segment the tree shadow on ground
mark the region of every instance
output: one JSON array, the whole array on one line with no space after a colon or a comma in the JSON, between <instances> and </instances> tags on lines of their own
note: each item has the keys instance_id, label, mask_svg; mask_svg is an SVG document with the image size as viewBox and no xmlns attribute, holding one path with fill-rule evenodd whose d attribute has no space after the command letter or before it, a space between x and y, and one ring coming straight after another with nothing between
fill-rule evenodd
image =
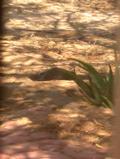
<instances>
[{"instance_id":1,"label":"tree shadow on ground","mask_svg":"<svg viewBox=\"0 0 120 159\"><path fill-rule=\"evenodd\" d=\"M66 89L56 84L42 83L36 84L36 87L33 83L28 86L21 86L20 83L4 83L6 90L7 95L4 99L2 103L3 106L1 110L1 114L2 114L1 118L4 122L1 128L1 135L3 143L1 146L2 151L8 155L17 156L20 158L22 154L24 159L31 158L34 153L37 158L48 155L51 159L59 155L59 158L63 159L64 156L62 156L65 152L66 159L70 157L73 158L79 159L84 157L84 155L88 157L98 156L102 158L106 155L107 152L90 144L89 141L83 141L80 136L75 139L80 143L75 146L74 144L69 145L64 139L60 139L60 133L63 129L59 121L55 118L51 118L51 114L52 115L57 113L65 107L68 111L72 105L72 116L74 113L75 108L77 110L76 114L80 115L75 117L75 121L82 124L81 127L87 123L90 119L89 117L91 113L93 114L94 108L87 107L83 104L81 104L82 98L78 93L76 89L71 87ZM70 113L63 112L61 117L64 121L67 125L67 129L69 130L71 126L74 122L73 118L69 118L69 122L66 123L66 118ZM96 114L97 118L95 117L100 124L104 124L103 121L98 120L101 115L99 111ZM110 118L109 113L108 115L104 115L104 119L107 120ZM109 140L109 137L104 137L104 140ZM81 130L79 134L83 133ZM96 135L95 132L91 134Z\"/></svg>"},{"instance_id":2,"label":"tree shadow on ground","mask_svg":"<svg viewBox=\"0 0 120 159\"><path fill-rule=\"evenodd\" d=\"M91 42L94 41L93 37L95 36L99 37L103 37L107 39L110 39L115 40L114 37L114 32L111 31L117 27L117 23L115 27L114 25L114 21L109 24L108 19L112 17L111 15L103 14L105 15L100 14L99 16L93 15L91 15L93 14L88 12L89 16L89 22L87 18L85 23L83 20L81 21L83 14L78 10L77 9L73 11L64 9L59 11L54 10L49 10L45 5L41 3L35 4L36 3L20 4L13 4L13 5L8 3L8 4L5 5L5 9L8 9L7 13L5 17L9 19L5 21L7 22L11 20L15 22L14 23L18 21L18 24L16 24L12 25L11 30L10 28L6 30L7 35L12 35L13 37L17 35L20 37L22 34L22 32L27 32L31 34L32 33L37 36L45 37L58 38L62 38L63 40L72 39L79 39L84 41L86 39L90 36L89 41L91 37ZM66 23L63 25L68 25L68 28L59 29L59 25L61 25L62 21L63 17L64 18L63 22ZM110 24L112 28L108 30L103 29L101 28L107 24L108 23L110 27ZM34 27L34 23L38 23L38 27ZM78 17L74 14L79 13ZM99 19L97 19L93 18L95 16ZM99 43L98 41L98 45L101 45L100 41ZM60 4L58 4L58 7L61 7ZM100 16L103 16L105 17L100 18ZM116 23L117 21L117 15L116 18ZM27 26L27 28L25 24L29 25ZM103 45L106 47L105 43ZM51 27L48 26L50 25ZM89 35L91 34L92 36Z\"/></svg>"},{"instance_id":3,"label":"tree shadow on ground","mask_svg":"<svg viewBox=\"0 0 120 159\"><path fill-rule=\"evenodd\" d=\"M100 47L100 54L95 50L91 50L92 54L98 55L102 54L109 54L109 51L107 53L107 49L112 51L113 52L115 48L116 44L115 38L115 33L117 29L117 17L116 13L108 14L97 13L93 14L93 13L88 11L81 12L79 7L71 9L66 8L62 9L61 3L53 3L53 9L49 9L52 7L50 1L47 6L45 2L43 3L30 3L26 4L18 3L13 3L11 0L11 3L5 3L4 8L6 12L4 17L5 17L4 42L3 41L4 48L4 52L6 52L6 48L9 55L5 55L8 59L12 59L5 63L5 65L9 65L9 70L13 68L17 70L23 70L23 66L26 67L26 72L28 71L27 69L29 66L30 71L38 69L41 71L42 67L51 66L61 65L66 65L67 61L66 56L70 56L74 55L79 57L81 55L85 57L86 53L84 53L88 51L93 47ZM86 46L90 46L90 48L85 48L81 49L83 42ZM76 42L78 46L77 47L73 44ZM55 9L58 7L58 10ZM51 45L51 41L53 42ZM65 60L63 63L63 59ZM86 20L83 19L86 18Z\"/></svg>"},{"instance_id":4,"label":"tree shadow on ground","mask_svg":"<svg viewBox=\"0 0 120 159\"><path fill-rule=\"evenodd\" d=\"M82 97L72 93L77 91L73 89L65 91L65 88L55 85L55 80L51 83L44 85L42 80L42 83L34 82L24 79L24 82L15 82L8 83L4 82L3 86L7 87L6 88L5 93L6 95L2 103L3 107L1 109L2 116L1 117L2 121L4 121L3 126L1 132L3 140L3 150L7 154L12 156L16 155L16 151L21 155L21 151L23 154L25 159L30 158L33 154L29 154L24 151L39 151L40 154L34 153L34 155L40 155L34 158L46 157L46 155L51 159L55 158L57 159L61 157L63 159L65 156L56 157L56 153L57 152L66 153L67 150L64 150L64 148L68 148L68 158L73 155L69 153L71 152L78 155L76 157L80 159L77 148L71 145L68 146L64 140L63 140L61 144L60 137L61 127L59 122L50 117L64 107L68 107L67 108L73 104L72 109L77 107L80 103L82 101ZM5 4L6 15L5 20L6 25L5 32L5 38L6 43L10 43L8 50L8 61L5 66L12 70L13 65L15 68L19 67L19 62L22 63L18 72L12 73L8 73L7 76L17 78L14 80L19 81L19 78L24 78L26 74L22 73L20 75L20 71L23 72L23 65L26 64L28 72L28 67L35 64L37 68L36 61L31 61L31 59L37 59L38 65L40 65L40 61L42 61L45 67L48 63L48 58L53 64L57 60L51 56L47 54L46 55L42 52L46 52L50 49L47 48L48 42L47 40L45 46L39 43L40 39L38 39L38 44L36 48L35 43L21 42L27 39L35 40L34 38L44 38L42 42L46 39L51 39L58 42L62 42L67 41L71 39L76 40L85 41L93 43L96 40L91 36L105 37L114 40L114 33L109 32L98 28L95 31L94 25L101 25L105 20L96 21L80 23L76 22L73 22L74 17L71 16L76 13L75 11L65 10L65 16L58 14L58 10L54 12L52 11L45 12L47 7L42 4L17 4L17 6L11 2ZM96 114L97 118L100 114L99 110L97 113L93 113L94 109L88 107L87 109L85 105L76 110L79 115L76 119L76 121L81 121L85 117L88 121L90 115ZM83 148L80 152L80 155L83 155L88 152L88 147L90 152L88 156L92 155L92 157L101 151L101 149L97 149L96 146L92 147L92 143L88 146L88 142L85 142L86 146L83 146L79 140L79 147ZM69 26L71 30L65 28L63 29L59 29L59 26L64 16L65 20L65 24ZM110 44L109 46L102 42L97 41L97 45L101 45L109 48L113 48L113 45ZM109 118L109 115L103 115L105 120ZM40 133L44 131L43 133L50 132L45 136ZM53 25L46 28L46 24ZM10 58L14 55L16 58L14 59ZM84 119L83 126L87 122ZM14 147L14 143L18 145L18 147ZM48 22L43 23L44 20L48 20ZM30 67L30 72L34 73L33 71ZM90 25L92 29L86 27ZM88 35L89 31L91 31L89 37ZM84 154L81 151L85 151L83 150L86 149ZM19 159L23 156L17 156ZM32 140L31 142L25 143L30 140ZM91 114L87 113L91 110ZM49 141L45 141L47 137ZM37 71L40 71L38 66ZM101 122L98 118L98 123ZM47 149L50 149L53 148L53 151ZM43 24L44 28L41 28ZM75 156L71 158L75 159ZM67 116L65 113L62 114ZM51 139L49 138L53 138L56 140ZM84 156L80 157L83 159ZM51 51L54 47L53 45ZM53 136L48 136L53 134ZM42 49L39 47L42 46ZM21 144L22 141L24 144ZM11 144L11 146L7 145ZM95 150L93 153L93 149Z\"/></svg>"}]
</instances>

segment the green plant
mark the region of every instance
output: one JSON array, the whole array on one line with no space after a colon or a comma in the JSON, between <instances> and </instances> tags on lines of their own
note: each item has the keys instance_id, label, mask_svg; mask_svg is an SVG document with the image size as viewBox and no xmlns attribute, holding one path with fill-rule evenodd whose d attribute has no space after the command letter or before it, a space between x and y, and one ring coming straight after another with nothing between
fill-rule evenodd
<instances>
[{"instance_id":1,"label":"green plant","mask_svg":"<svg viewBox=\"0 0 120 159\"><path fill-rule=\"evenodd\" d=\"M69 70L62 69L66 77L67 76L71 79L78 85L80 90L84 95L85 99L86 99L93 104L97 106L112 107L113 102L112 98L113 94L113 86L114 78L112 70L110 64L109 67L109 72L107 74L103 75L96 70L91 64L84 62L80 60L72 59L72 60L76 62L75 65L75 66L79 66L77 67L81 68L86 71L88 75L88 79L84 79L80 77L82 76L77 75L76 71L67 71Z\"/></svg>"}]
</instances>

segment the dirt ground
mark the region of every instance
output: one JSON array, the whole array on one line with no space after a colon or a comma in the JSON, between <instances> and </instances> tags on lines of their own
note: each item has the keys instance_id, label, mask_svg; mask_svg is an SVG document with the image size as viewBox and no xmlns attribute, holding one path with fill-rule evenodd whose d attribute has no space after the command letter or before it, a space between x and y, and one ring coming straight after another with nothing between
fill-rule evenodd
<instances>
[{"instance_id":1,"label":"dirt ground","mask_svg":"<svg viewBox=\"0 0 120 159\"><path fill-rule=\"evenodd\" d=\"M106 64L111 63L114 67L114 51L116 43L115 36L118 27L119 19L115 1L109 0L103 0L99 1L95 0L88 1L80 0L71 1L43 0L10 0L5 3L4 7L5 13L4 12L5 34L3 38L3 55L2 70L0 77L4 83L0 87L4 87L5 93L1 109L0 107L2 124L1 127L1 132L3 136L3 143L4 151L5 155L7 147L15 137L11 138L10 134L17 131L17 139L21 136L17 130L32 134L38 134L43 131L53 135L56 139L63 141L66 146L62 146L61 151L68 154L75 159L82 151L85 154L94 156L97 154L102 154L102 159L110 156L110 152L112 128L113 111L107 108L97 108L84 101L82 96L79 92L77 87L74 82L70 81L61 80L43 81L39 81L39 78L35 80L31 80L30 76L34 74L38 75L43 71L49 68L56 66L63 68L72 69L68 58L71 57L84 60L94 64L94 65L102 70L106 70ZM12 144L20 144L21 138L16 140ZM10 154L15 155L11 152L6 153ZM37 159L41 157L34 157ZM12 152L13 148L10 148ZM93 158L98 159L99 157ZM22 159L22 157L17 158Z\"/></svg>"}]
</instances>

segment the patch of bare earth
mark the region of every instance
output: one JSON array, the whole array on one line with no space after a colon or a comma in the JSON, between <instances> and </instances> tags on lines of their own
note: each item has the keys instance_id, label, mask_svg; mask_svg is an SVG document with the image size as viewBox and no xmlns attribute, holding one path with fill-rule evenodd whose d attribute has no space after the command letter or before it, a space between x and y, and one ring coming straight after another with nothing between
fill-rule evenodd
<instances>
[{"instance_id":1,"label":"patch of bare earth","mask_svg":"<svg viewBox=\"0 0 120 159\"><path fill-rule=\"evenodd\" d=\"M107 69L106 64L111 63L114 67L114 49L116 44L115 37L115 33L119 23L117 10L115 7L115 2L111 0L103 0L99 1L95 0L91 1L80 1L78 0L70 2L66 0L60 2L56 0L10 0L6 2L4 6L5 12L4 20L5 24L5 34L3 40L3 55L2 70L0 77L3 81L1 88L4 87L5 94L0 111L2 112L1 117L2 124L1 127L2 144L0 154L3 159L12 159L16 158L21 159L37 159L41 158L56 159L72 159L104 159L110 156L110 147L111 143L110 139L112 134L112 125L113 111L107 108L97 108L84 101L76 85L71 81L60 80L44 81L39 81L39 78L34 81L30 80L31 75L35 74L39 75L42 71L55 66L61 67L69 69L73 69L68 60L69 57L80 59L92 63L102 71L103 70Z\"/></svg>"}]
</instances>

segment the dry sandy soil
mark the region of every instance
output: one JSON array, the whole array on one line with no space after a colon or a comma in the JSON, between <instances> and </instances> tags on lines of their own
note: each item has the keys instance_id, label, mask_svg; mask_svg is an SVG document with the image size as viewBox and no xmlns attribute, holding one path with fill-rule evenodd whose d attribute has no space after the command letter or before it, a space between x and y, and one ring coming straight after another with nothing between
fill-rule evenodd
<instances>
[{"instance_id":1,"label":"dry sandy soil","mask_svg":"<svg viewBox=\"0 0 120 159\"><path fill-rule=\"evenodd\" d=\"M119 18L116 7L115 2L111 0L103 0L99 1L95 0L87 1L81 0L69 1L65 0L61 1L53 0L7 0L4 6L5 11L4 15L5 29L5 35L3 39L3 57L1 78L3 79L3 83L5 94L2 104L1 111L1 120L3 123L1 126L1 131L4 137L6 135L17 130L29 131L29 134L42 132L43 131L53 134L57 139L61 139L66 144L71 146L70 150L63 146L62 151L67 153L75 159L75 155L83 151L88 155L92 152L103 154L102 158L105 158L109 156L110 140L112 132L112 122L113 112L107 108L97 108L84 101L82 95L78 92L78 88L72 81L58 80L47 81L31 80L30 75L37 74L47 69L56 66L72 69L67 58L72 57L84 60L94 64L102 70L106 69L106 64L110 63L114 65L114 50L116 43L115 36L118 26ZM19 145L18 140L15 143ZM3 139L3 146L5 141ZM20 136L18 132L18 138Z\"/></svg>"}]
</instances>

